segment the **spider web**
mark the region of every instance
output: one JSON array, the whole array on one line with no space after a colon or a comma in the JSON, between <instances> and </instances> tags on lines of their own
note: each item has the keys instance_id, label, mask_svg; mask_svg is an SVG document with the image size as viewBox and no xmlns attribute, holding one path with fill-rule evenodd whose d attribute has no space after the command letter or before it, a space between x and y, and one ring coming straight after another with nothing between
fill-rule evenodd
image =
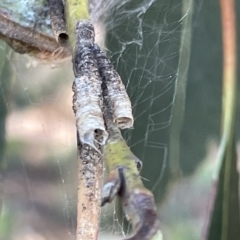
<instances>
[{"instance_id":1,"label":"spider web","mask_svg":"<svg viewBox=\"0 0 240 240\"><path fill-rule=\"evenodd\" d=\"M219 17L217 11L211 20L211 12L218 6L216 0L209 4L199 0L194 6L192 0L180 0L103 1L91 0L91 20L96 27L97 40L105 49L122 78L132 102L135 121L134 128L123 132L124 136L135 155L144 162L141 174L145 186L153 191L158 207L164 239L200 239L200 231L204 221L204 211L209 191L211 172L214 165L205 160L193 176L183 177L193 172L204 157L209 159L213 158L216 150L214 141L209 141L208 153L206 157L206 140L218 138L220 103L220 86L215 79L210 83L199 84L210 72L206 70L206 75L202 71L211 63L216 70L216 75L220 75L221 60L217 54L221 43L215 39L221 33L214 31L215 25L207 25L199 15L207 16L210 22ZM8 111L6 122L6 140L4 180L4 202L1 222L5 224L0 229L1 239L32 239L36 240L75 239L77 195L77 160L75 124L72 108L72 94L71 89L73 78L71 62L67 61L55 68L50 64L42 63L26 56L15 54L2 43L0 50L5 57L5 78L2 77L0 88L4 105ZM117 201L103 208L99 239L121 239L130 233L130 227L126 222ZM196 70L199 63L197 56L203 61L203 49L198 45L201 41L210 42L215 46L211 54L205 52L209 59ZM190 203L201 197L205 196L197 206ZM206 93L212 104L206 104L205 96L202 92ZM206 32L206 37L200 40L202 34ZM188 200L184 197L191 190ZM190 96L186 101L185 96ZM191 56L192 62L188 62ZM199 127L199 123L205 127ZM205 177L202 181L202 173ZM177 181L172 181L176 177Z\"/></svg>"}]
</instances>

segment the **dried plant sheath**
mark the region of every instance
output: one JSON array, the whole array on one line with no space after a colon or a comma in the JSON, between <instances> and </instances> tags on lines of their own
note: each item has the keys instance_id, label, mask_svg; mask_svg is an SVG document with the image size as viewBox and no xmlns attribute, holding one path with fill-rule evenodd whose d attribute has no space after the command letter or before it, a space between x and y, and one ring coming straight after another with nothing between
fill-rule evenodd
<instances>
[{"instance_id":1,"label":"dried plant sheath","mask_svg":"<svg viewBox=\"0 0 240 240\"><path fill-rule=\"evenodd\" d=\"M62 0L48 0L49 4L50 14L51 24L53 33L58 43L62 45L62 46L66 46L68 42L68 35L67 33L65 20L64 13L64 6Z\"/></svg>"},{"instance_id":2,"label":"dried plant sheath","mask_svg":"<svg viewBox=\"0 0 240 240\"><path fill-rule=\"evenodd\" d=\"M129 128L133 126L133 120L131 103L128 96L125 88L119 75L111 62L101 50L97 44L94 44L94 49L97 60L99 71L101 75L101 76L106 83L107 88L108 92L108 96L109 102L111 106L111 109L113 109L113 120L116 124L117 122L118 127L122 129Z\"/></svg>"},{"instance_id":3,"label":"dried plant sheath","mask_svg":"<svg viewBox=\"0 0 240 240\"><path fill-rule=\"evenodd\" d=\"M95 144L95 140L100 144L105 144L108 135L105 129L103 118L101 102L102 94L101 85L101 81L98 70L96 61L94 59L94 55L92 49L94 41L94 30L92 25L87 21L79 21L76 26L76 41L75 54L73 60L73 67L75 76L75 80L73 86L74 95L73 100L73 109L75 113L76 118L77 130L78 130L81 143L88 144L92 147L96 149Z\"/></svg>"}]
</instances>

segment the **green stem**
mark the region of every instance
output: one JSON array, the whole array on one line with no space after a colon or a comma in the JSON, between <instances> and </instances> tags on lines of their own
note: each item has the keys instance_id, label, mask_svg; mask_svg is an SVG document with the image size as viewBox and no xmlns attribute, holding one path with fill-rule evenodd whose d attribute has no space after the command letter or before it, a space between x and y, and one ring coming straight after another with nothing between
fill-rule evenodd
<instances>
[{"instance_id":1,"label":"green stem","mask_svg":"<svg viewBox=\"0 0 240 240\"><path fill-rule=\"evenodd\" d=\"M112 109L107 90L106 85L103 79L104 114L104 118L109 136L108 140L104 148L104 159L109 172L109 177L103 188L102 199L102 206L107 202L111 202L116 194L119 195L126 217L132 224L134 235L126 239L131 240L135 240L139 239L144 240L161 240L162 236L159 227L159 221L157 216L155 203L153 194L147 189L143 185L139 171L141 167L141 161L133 154L123 138L119 129L113 121Z\"/></svg>"},{"instance_id":2,"label":"green stem","mask_svg":"<svg viewBox=\"0 0 240 240\"><path fill-rule=\"evenodd\" d=\"M86 0L65 0L65 15L67 24L67 28L69 36L70 42L72 49L76 48L75 47L75 31L76 23L81 20L88 20L90 17L88 7L88 1Z\"/></svg>"}]
</instances>

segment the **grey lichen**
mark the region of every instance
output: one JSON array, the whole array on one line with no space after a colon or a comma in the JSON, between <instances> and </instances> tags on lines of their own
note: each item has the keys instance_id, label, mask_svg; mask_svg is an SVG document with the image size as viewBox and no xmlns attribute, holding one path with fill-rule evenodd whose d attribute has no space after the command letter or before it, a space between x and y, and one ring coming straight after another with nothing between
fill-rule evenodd
<instances>
[{"instance_id":1,"label":"grey lichen","mask_svg":"<svg viewBox=\"0 0 240 240\"><path fill-rule=\"evenodd\" d=\"M77 128L79 135L80 140L83 144L87 144L96 149L95 144L96 140L101 145L105 144L108 135L104 124L102 110L102 91L101 86L102 82L98 70L97 63L94 56L92 49L94 42L94 30L92 25L87 21L79 21L76 27L76 42L75 53L73 61L73 66L75 77L73 88L74 95L73 100L73 109L75 113L76 119Z\"/></svg>"},{"instance_id":2,"label":"grey lichen","mask_svg":"<svg viewBox=\"0 0 240 240\"><path fill-rule=\"evenodd\" d=\"M99 71L101 76L105 82L108 92L108 97L111 107L113 114L113 121L117 124L119 128L123 129L133 127L133 119L131 103L126 91L125 87L122 82L121 78L108 57L101 50L97 44L94 44L94 50L97 60Z\"/></svg>"}]
</instances>

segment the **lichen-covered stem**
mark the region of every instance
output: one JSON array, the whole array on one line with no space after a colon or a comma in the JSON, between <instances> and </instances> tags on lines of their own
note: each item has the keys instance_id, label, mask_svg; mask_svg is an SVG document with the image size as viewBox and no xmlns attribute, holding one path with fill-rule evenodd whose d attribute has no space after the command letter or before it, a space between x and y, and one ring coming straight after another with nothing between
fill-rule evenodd
<instances>
[{"instance_id":1,"label":"lichen-covered stem","mask_svg":"<svg viewBox=\"0 0 240 240\"><path fill-rule=\"evenodd\" d=\"M110 60L99 47L97 44L94 44L94 50L96 57L100 74L104 81L106 85L108 92L108 99L110 107L112 108L113 122L117 124L118 127L122 129L129 128L133 126L133 119L131 102L126 91L125 87L122 82L121 78L117 71L115 70L113 65Z\"/></svg>"},{"instance_id":2,"label":"lichen-covered stem","mask_svg":"<svg viewBox=\"0 0 240 240\"><path fill-rule=\"evenodd\" d=\"M100 144L105 144L108 135L105 129L103 118L102 109L102 93L101 84L102 82L98 70L96 61L93 53L92 48L94 41L94 30L92 25L87 21L79 21L76 26L76 43L73 61L73 67L75 78L73 86L74 95L73 100L73 109L76 117L76 121L77 127L79 133L80 141L89 145L94 148L96 141ZM100 135L96 139L96 131Z\"/></svg>"},{"instance_id":3,"label":"lichen-covered stem","mask_svg":"<svg viewBox=\"0 0 240 240\"><path fill-rule=\"evenodd\" d=\"M79 240L97 240L99 230L100 212L101 210L100 205L102 182L102 167L103 161L99 142L104 142L102 131L105 130L103 120L96 126L92 127L93 119L97 119L101 118L101 113L98 111L101 110L101 101L99 91L99 77L95 62L89 49L93 43L94 39L94 34L93 27L85 22L84 26L79 23L81 19L89 19L89 14L86 0L65 0L65 13L69 38L73 56L73 67L75 78L73 86L74 93L73 104L73 108L76 115L78 151L80 156L78 178L78 205L76 239ZM83 123L91 130L89 135L85 127L80 124ZM89 105L88 99L93 103L91 109L86 109ZM89 115L88 114L87 110L91 111ZM96 111L94 116L93 110ZM79 119L84 116L84 119ZM89 141L92 143L89 146ZM78 108L83 107L82 110ZM100 136L98 135L100 129Z\"/></svg>"}]
</instances>

